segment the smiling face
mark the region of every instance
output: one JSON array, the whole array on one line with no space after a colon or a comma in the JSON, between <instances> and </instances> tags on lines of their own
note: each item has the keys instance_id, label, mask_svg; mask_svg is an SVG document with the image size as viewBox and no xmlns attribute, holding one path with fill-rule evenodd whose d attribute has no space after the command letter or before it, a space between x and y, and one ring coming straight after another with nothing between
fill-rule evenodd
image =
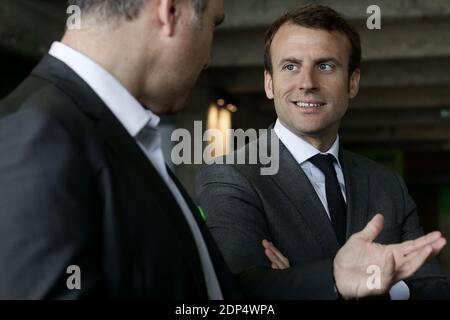
<instances>
[{"instance_id":1,"label":"smiling face","mask_svg":"<svg viewBox=\"0 0 450 320\"><path fill-rule=\"evenodd\" d=\"M274 100L275 107L279 120L292 132L319 148L329 148L336 138L341 120L348 108L349 100L357 95L359 87L360 70L354 71L349 80L348 68L350 52L350 44L344 33L302 27L291 23L287 23L281 27L274 37L271 47L271 53L273 69L272 74L265 72L265 89L267 97Z\"/></svg>"}]
</instances>

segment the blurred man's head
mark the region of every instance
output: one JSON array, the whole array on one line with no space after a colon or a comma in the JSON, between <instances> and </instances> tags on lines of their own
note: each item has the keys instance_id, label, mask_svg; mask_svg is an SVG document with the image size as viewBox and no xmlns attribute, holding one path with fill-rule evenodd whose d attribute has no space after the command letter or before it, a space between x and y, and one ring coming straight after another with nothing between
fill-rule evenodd
<instances>
[{"instance_id":1,"label":"blurred man's head","mask_svg":"<svg viewBox=\"0 0 450 320\"><path fill-rule=\"evenodd\" d=\"M322 6L308 6L289 12L276 21L269 30L266 36L265 67L265 88L268 99L274 99L275 107L279 120L295 134L304 138L319 148L328 148L335 140L341 120L348 108L349 100L357 95L359 87L361 52L360 39L358 34L352 26L336 12L330 8Z\"/></svg>"},{"instance_id":2,"label":"blurred man's head","mask_svg":"<svg viewBox=\"0 0 450 320\"><path fill-rule=\"evenodd\" d=\"M67 44L84 53L111 72L142 103L153 111L160 114L176 112L181 109L190 91L194 85L201 71L209 63L210 51L215 27L223 21L224 15L223 0L69 0L69 4L79 6L82 13L81 30L68 30L63 40Z\"/></svg>"}]
</instances>

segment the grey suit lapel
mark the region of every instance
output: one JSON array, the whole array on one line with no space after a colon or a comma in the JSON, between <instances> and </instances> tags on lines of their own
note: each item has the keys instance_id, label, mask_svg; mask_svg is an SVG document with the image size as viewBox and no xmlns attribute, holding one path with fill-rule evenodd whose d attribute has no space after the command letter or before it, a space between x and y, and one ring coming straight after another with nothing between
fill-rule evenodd
<instances>
[{"instance_id":1,"label":"grey suit lapel","mask_svg":"<svg viewBox=\"0 0 450 320\"><path fill-rule=\"evenodd\" d=\"M347 207L347 238L353 234L362 230L366 224L368 216L369 185L369 183L367 172L360 166L358 164L349 152L341 148L340 152L346 189Z\"/></svg>"},{"instance_id":2,"label":"grey suit lapel","mask_svg":"<svg viewBox=\"0 0 450 320\"><path fill-rule=\"evenodd\" d=\"M303 218L302 222L306 220L307 226L316 238L322 248L325 255L335 255L339 248L337 240L333 229L327 214L322 204L308 178L299 165L284 145L280 141L280 169L277 175L271 176L275 182L285 194L299 212Z\"/></svg>"}]
</instances>

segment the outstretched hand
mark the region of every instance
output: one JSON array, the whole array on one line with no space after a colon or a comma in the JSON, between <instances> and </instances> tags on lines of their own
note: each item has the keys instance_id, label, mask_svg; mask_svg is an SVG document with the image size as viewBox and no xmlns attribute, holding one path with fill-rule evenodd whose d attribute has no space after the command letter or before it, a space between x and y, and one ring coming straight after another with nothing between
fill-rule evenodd
<instances>
[{"instance_id":1,"label":"outstretched hand","mask_svg":"<svg viewBox=\"0 0 450 320\"><path fill-rule=\"evenodd\" d=\"M438 231L427 234L414 240L404 242L399 244L383 245L374 242L384 227L384 217L379 213L370 221L362 231L351 236L337 254L334 260L334 274L337 288L343 297L348 299L359 298L387 293L392 286L399 281L409 278L427 261L438 254L446 244L446 240ZM273 269L283 270L290 267L289 259L282 254L271 242L263 239L262 244ZM368 271L370 267L376 267L380 272L379 286L374 288L367 283L370 275Z\"/></svg>"}]
</instances>

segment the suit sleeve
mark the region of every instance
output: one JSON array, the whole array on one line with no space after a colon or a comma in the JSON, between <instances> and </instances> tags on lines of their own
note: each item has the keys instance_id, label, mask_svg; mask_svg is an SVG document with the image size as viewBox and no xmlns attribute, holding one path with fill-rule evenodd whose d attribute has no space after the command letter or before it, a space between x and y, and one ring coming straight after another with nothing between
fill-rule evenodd
<instances>
[{"instance_id":1,"label":"suit sleeve","mask_svg":"<svg viewBox=\"0 0 450 320\"><path fill-rule=\"evenodd\" d=\"M81 149L63 126L42 112L27 110L0 119L0 289L0 299L71 299L91 296L100 290L100 240L100 207L96 192L94 174L89 167ZM66 283L76 284L76 275L81 275L81 290L69 290ZM78 266L82 273L68 272L68 267L74 265Z\"/></svg>"},{"instance_id":2,"label":"suit sleeve","mask_svg":"<svg viewBox=\"0 0 450 320\"><path fill-rule=\"evenodd\" d=\"M441 270L436 259L433 259L420 268L413 277L405 281L410 289L411 299L450 299L450 280L446 274ZM397 176L402 190L405 212L402 228L402 241L413 240L423 235L424 233L420 223L416 205L414 201L409 194L405 184L401 177Z\"/></svg>"},{"instance_id":3,"label":"suit sleeve","mask_svg":"<svg viewBox=\"0 0 450 320\"><path fill-rule=\"evenodd\" d=\"M206 216L206 222L230 268L237 277L240 285L247 297L252 299L338 299L334 284L332 265L332 258L295 266L284 270L273 270L261 244L262 240L271 238L261 202L257 193L245 177L234 167L226 165L212 165L204 168L197 177L196 186L197 199Z\"/></svg>"}]
</instances>

